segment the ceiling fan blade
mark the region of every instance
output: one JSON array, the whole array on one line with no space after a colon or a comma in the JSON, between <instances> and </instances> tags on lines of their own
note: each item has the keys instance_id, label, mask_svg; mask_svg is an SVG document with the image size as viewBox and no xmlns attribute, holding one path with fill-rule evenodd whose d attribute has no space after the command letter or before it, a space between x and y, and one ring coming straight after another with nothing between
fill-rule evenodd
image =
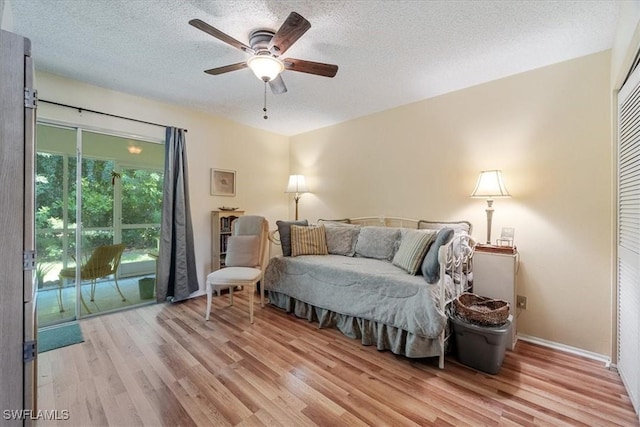
<instances>
[{"instance_id":1,"label":"ceiling fan blade","mask_svg":"<svg viewBox=\"0 0 640 427\"><path fill-rule=\"evenodd\" d=\"M193 19L189 21L189 24L214 37L238 49L251 54L255 53L253 49L247 45L233 38L219 30L199 19Z\"/></svg>"},{"instance_id":2,"label":"ceiling fan blade","mask_svg":"<svg viewBox=\"0 0 640 427\"><path fill-rule=\"evenodd\" d=\"M246 68L247 68L247 63L245 62L239 62L241 63L232 64L224 66L206 70L204 72L211 75L217 75Z\"/></svg>"},{"instance_id":3,"label":"ceiling fan blade","mask_svg":"<svg viewBox=\"0 0 640 427\"><path fill-rule=\"evenodd\" d=\"M315 62L292 58L288 58L283 60L284 65L286 70L296 71L333 78L337 73L338 69L337 65Z\"/></svg>"},{"instance_id":4,"label":"ceiling fan blade","mask_svg":"<svg viewBox=\"0 0 640 427\"><path fill-rule=\"evenodd\" d=\"M281 74L274 79L270 81L269 80L269 85L274 95L286 93L287 89L283 79L282 78Z\"/></svg>"},{"instance_id":5,"label":"ceiling fan blade","mask_svg":"<svg viewBox=\"0 0 640 427\"><path fill-rule=\"evenodd\" d=\"M311 27L311 24L302 16L295 12L291 12L285 21L271 40L269 44L268 49L276 56L282 55L287 50Z\"/></svg>"}]
</instances>

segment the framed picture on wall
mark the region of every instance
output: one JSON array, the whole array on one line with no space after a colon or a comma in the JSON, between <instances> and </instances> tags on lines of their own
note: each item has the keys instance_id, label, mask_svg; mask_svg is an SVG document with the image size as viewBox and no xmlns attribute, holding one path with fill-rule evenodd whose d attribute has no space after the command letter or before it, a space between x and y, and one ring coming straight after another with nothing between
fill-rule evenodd
<instances>
[{"instance_id":1,"label":"framed picture on wall","mask_svg":"<svg viewBox=\"0 0 640 427\"><path fill-rule=\"evenodd\" d=\"M211 195L218 196L235 196L236 190L236 171L230 170L216 169L212 168L210 178L211 181L210 188Z\"/></svg>"}]
</instances>

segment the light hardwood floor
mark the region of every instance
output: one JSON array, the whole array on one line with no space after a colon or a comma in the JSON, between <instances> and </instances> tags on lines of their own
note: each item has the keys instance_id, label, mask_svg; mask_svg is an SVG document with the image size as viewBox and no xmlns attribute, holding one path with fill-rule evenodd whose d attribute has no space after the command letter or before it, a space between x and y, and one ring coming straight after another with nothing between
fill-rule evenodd
<instances>
[{"instance_id":1,"label":"light hardwood floor","mask_svg":"<svg viewBox=\"0 0 640 427\"><path fill-rule=\"evenodd\" d=\"M161 425L172 426L282 425L286 426L429 425L640 425L618 375L596 362L519 341L514 352L508 352L499 375L484 374L458 364L453 356L447 357L444 370L437 369L437 358L413 360L364 346L332 329L318 330L316 325L268 306L263 309L256 305L255 325L249 325L246 293L238 292L233 307L227 306L227 296L214 298L211 320L204 322L205 296L177 304L150 306L80 321L86 342L39 355L39 410L69 410L70 420L56 422L62 426L108 425L113 426ZM39 421L38 426L56 423Z\"/></svg>"}]
</instances>

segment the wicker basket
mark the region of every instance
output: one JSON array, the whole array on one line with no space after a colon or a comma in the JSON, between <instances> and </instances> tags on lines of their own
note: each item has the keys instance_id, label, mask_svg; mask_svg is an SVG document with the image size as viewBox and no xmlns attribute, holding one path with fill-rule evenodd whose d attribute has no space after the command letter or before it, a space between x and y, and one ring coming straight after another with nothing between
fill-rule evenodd
<instances>
[{"instance_id":1,"label":"wicker basket","mask_svg":"<svg viewBox=\"0 0 640 427\"><path fill-rule=\"evenodd\" d=\"M495 326L502 325L507 322L509 314L509 303L505 301L483 297L472 293L465 293L454 299L454 312L462 319L474 324L485 326Z\"/></svg>"}]
</instances>

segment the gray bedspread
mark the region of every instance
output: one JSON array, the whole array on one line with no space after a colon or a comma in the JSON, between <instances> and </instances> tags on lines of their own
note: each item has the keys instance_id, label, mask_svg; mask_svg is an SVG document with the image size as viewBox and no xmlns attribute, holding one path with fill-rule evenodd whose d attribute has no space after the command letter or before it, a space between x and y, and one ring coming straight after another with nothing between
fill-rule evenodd
<instances>
[{"instance_id":1,"label":"gray bedspread","mask_svg":"<svg viewBox=\"0 0 640 427\"><path fill-rule=\"evenodd\" d=\"M288 297L315 307L366 321L373 321L377 328L385 326L408 332L412 340L436 341L446 324L446 318L442 309L436 306L438 287L427 283L422 276L412 276L389 262L371 259L336 255L307 256L272 258L266 270L264 280L265 290L275 292L273 302L282 308L286 308ZM430 342L428 346L413 357L433 355L435 342Z\"/></svg>"}]
</instances>

